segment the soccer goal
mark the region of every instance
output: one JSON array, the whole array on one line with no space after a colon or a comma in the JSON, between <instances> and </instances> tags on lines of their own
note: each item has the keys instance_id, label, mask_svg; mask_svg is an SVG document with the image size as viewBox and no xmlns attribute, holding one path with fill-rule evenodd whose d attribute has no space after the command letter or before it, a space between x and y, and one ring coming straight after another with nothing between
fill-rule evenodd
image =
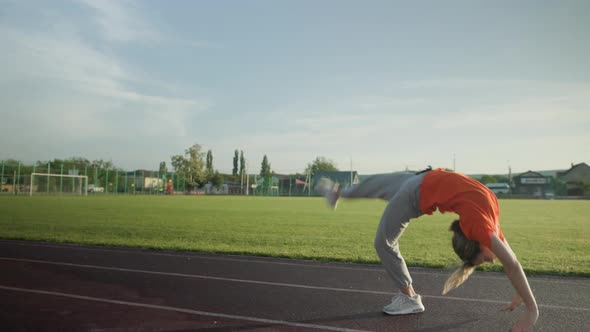
<instances>
[{"instance_id":1,"label":"soccer goal","mask_svg":"<svg viewBox=\"0 0 590 332\"><path fill-rule=\"evenodd\" d=\"M46 173L32 173L30 183L30 196L35 194L46 195L87 195L88 189L88 177L80 175L49 174Z\"/></svg>"}]
</instances>

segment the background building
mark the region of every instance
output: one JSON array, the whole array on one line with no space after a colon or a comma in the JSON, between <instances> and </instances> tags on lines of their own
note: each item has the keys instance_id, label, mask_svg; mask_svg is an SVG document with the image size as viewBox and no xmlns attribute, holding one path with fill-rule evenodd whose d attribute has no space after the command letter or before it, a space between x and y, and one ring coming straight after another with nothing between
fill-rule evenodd
<instances>
[{"instance_id":1,"label":"background building","mask_svg":"<svg viewBox=\"0 0 590 332\"><path fill-rule=\"evenodd\" d=\"M524 195L536 197L545 197L546 193L552 192L551 182L551 178L544 176L537 172L529 171L513 177L514 188L513 193L519 195Z\"/></svg>"},{"instance_id":2,"label":"background building","mask_svg":"<svg viewBox=\"0 0 590 332\"><path fill-rule=\"evenodd\" d=\"M570 169L563 172L557 172L557 178L561 181L565 183L567 187L567 196L579 196L590 195L590 166L585 163L580 163L576 165L572 164Z\"/></svg>"}]
</instances>

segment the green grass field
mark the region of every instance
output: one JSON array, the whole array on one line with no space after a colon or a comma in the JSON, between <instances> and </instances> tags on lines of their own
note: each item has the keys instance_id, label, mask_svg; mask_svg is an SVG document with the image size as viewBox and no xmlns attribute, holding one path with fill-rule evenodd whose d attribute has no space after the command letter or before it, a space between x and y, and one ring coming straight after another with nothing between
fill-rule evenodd
<instances>
[{"instance_id":1,"label":"green grass field","mask_svg":"<svg viewBox=\"0 0 590 332\"><path fill-rule=\"evenodd\" d=\"M379 263L373 248L373 239L385 202L373 200L342 201L337 211L329 211L321 198L173 196L19 197L5 196L0 198L0 238L118 246L239 254L369 263ZM590 201L501 200L502 228L507 239L527 272L547 274L590 276ZM448 267L459 262L450 246L451 233L446 230L455 215L438 213L433 216L424 216L411 222L401 241L401 250L409 266ZM500 270L499 264L485 268L489 270Z\"/></svg>"}]
</instances>

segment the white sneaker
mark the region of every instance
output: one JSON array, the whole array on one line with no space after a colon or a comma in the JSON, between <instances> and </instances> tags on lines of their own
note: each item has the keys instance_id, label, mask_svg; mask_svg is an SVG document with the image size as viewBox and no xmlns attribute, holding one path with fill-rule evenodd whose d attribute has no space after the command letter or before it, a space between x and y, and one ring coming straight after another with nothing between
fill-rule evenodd
<instances>
[{"instance_id":1,"label":"white sneaker","mask_svg":"<svg viewBox=\"0 0 590 332\"><path fill-rule=\"evenodd\" d=\"M314 189L325 197L327 205L331 208L335 210L337 206L340 196L339 188L339 184L334 182L327 178L322 178L319 182Z\"/></svg>"},{"instance_id":2,"label":"white sneaker","mask_svg":"<svg viewBox=\"0 0 590 332\"><path fill-rule=\"evenodd\" d=\"M392 298L392 302L383 308L383 312L390 315L400 315L417 313L422 312L425 310L421 300L421 296L417 294L412 297L410 297L400 292Z\"/></svg>"}]
</instances>

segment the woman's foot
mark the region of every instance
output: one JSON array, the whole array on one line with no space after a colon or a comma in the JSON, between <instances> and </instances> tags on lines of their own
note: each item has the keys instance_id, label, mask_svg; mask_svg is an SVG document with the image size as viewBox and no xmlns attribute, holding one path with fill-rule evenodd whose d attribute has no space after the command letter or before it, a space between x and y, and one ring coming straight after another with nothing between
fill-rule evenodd
<instances>
[{"instance_id":1,"label":"woman's foot","mask_svg":"<svg viewBox=\"0 0 590 332\"><path fill-rule=\"evenodd\" d=\"M412 297L409 296L400 292L392 298L392 302L383 308L383 312L390 315L400 315L418 313L423 312L425 309L422 303L420 295L416 294Z\"/></svg>"},{"instance_id":2,"label":"woman's foot","mask_svg":"<svg viewBox=\"0 0 590 332\"><path fill-rule=\"evenodd\" d=\"M334 182L327 178L322 178L319 182L314 189L325 197L327 205L332 209L336 209L338 202L340 197L339 184Z\"/></svg>"}]
</instances>

